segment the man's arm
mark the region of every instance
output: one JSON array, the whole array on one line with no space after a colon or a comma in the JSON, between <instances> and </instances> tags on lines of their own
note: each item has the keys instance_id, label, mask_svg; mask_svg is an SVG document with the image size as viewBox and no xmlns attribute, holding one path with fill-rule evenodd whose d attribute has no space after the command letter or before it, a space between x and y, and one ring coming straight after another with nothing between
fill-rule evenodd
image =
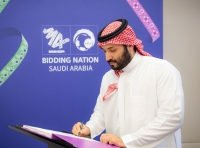
<instances>
[{"instance_id":1,"label":"man's arm","mask_svg":"<svg viewBox=\"0 0 200 148\"><path fill-rule=\"evenodd\" d=\"M106 91L107 87L104 82L106 82L106 75L104 75L102 79L100 90L100 92L98 96L96 104L94 108L94 111L90 118L90 119L86 124L86 126L88 126L90 130L91 138L93 138L97 136L103 132L105 128L105 124L104 111L104 101L103 103L102 99Z\"/></svg>"}]
</instances>

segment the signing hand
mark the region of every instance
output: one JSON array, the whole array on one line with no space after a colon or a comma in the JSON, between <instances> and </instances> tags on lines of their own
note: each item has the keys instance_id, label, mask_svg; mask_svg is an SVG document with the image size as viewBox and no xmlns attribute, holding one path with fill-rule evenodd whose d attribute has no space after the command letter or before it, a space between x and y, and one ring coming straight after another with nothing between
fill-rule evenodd
<instances>
[{"instance_id":1,"label":"signing hand","mask_svg":"<svg viewBox=\"0 0 200 148\"><path fill-rule=\"evenodd\" d=\"M126 147L123 142L121 138L113 134L102 134L100 138L100 141L104 143L117 146L122 148L126 148Z\"/></svg>"},{"instance_id":2,"label":"signing hand","mask_svg":"<svg viewBox=\"0 0 200 148\"><path fill-rule=\"evenodd\" d=\"M77 136L79 135L79 136L84 137L91 135L90 134L90 130L87 126L83 124L82 126L82 130L81 127L81 122L77 122L73 127L72 129L72 133ZM80 131L80 135L79 134Z\"/></svg>"}]
</instances>

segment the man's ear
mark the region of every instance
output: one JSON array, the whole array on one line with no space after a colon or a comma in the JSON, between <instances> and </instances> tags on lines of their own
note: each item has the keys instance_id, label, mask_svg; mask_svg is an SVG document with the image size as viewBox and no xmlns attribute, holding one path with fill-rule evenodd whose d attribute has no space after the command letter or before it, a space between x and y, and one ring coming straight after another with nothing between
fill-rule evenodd
<instances>
[{"instance_id":1,"label":"man's ear","mask_svg":"<svg viewBox=\"0 0 200 148\"><path fill-rule=\"evenodd\" d=\"M133 51L134 50L134 46L132 45L127 45L127 48L129 51Z\"/></svg>"}]
</instances>

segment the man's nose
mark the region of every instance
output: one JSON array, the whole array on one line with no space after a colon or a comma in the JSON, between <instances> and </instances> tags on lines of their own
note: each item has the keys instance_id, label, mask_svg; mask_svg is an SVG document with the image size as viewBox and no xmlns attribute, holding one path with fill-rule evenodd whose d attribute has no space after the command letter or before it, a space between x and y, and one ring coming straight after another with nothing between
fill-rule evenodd
<instances>
[{"instance_id":1,"label":"man's nose","mask_svg":"<svg viewBox=\"0 0 200 148\"><path fill-rule=\"evenodd\" d=\"M106 61L108 61L112 59L112 55L107 52L105 53Z\"/></svg>"}]
</instances>

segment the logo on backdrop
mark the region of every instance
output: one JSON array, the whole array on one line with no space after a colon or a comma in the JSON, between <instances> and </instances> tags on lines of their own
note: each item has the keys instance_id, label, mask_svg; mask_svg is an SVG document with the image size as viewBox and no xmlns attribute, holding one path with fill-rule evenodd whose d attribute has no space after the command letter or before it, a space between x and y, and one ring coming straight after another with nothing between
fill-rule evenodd
<instances>
[{"instance_id":1,"label":"logo on backdrop","mask_svg":"<svg viewBox=\"0 0 200 148\"><path fill-rule=\"evenodd\" d=\"M43 55L88 55L86 54L93 55L97 55L98 53L97 47L93 45L95 45L95 36L97 36L97 26L71 26L67 25L57 26L49 26L46 25L42 26L42 37L43 51Z\"/></svg>"},{"instance_id":2,"label":"logo on backdrop","mask_svg":"<svg viewBox=\"0 0 200 148\"><path fill-rule=\"evenodd\" d=\"M85 29L80 29L82 30L78 30L74 36L73 39L73 41L77 48L78 49L81 51L86 51L90 49L90 48L94 46L95 40L95 38L93 32L89 31L91 30Z\"/></svg>"},{"instance_id":3,"label":"logo on backdrop","mask_svg":"<svg viewBox=\"0 0 200 148\"><path fill-rule=\"evenodd\" d=\"M46 37L44 38L49 39L48 45L54 49L54 48L58 47L60 49L56 50L48 50L48 53L65 53L64 49L63 51L62 48L63 50L63 45L71 40L68 38L63 39L63 37L62 33L59 32L52 27L51 27L47 29L45 28L43 29L43 33L46 34Z\"/></svg>"},{"instance_id":4,"label":"logo on backdrop","mask_svg":"<svg viewBox=\"0 0 200 148\"><path fill-rule=\"evenodd\" d=\"M56 26L43 25L41 29L42 29L42 63L48 65L49 65L49 72L55 72L78 71L93 71L93 64L99 63L98 50L97 46L95 46L96 41L95 36L97 36L97 26L93 25L84 26L78 25L54 25Z\"/></svg>"}]
</instances>

